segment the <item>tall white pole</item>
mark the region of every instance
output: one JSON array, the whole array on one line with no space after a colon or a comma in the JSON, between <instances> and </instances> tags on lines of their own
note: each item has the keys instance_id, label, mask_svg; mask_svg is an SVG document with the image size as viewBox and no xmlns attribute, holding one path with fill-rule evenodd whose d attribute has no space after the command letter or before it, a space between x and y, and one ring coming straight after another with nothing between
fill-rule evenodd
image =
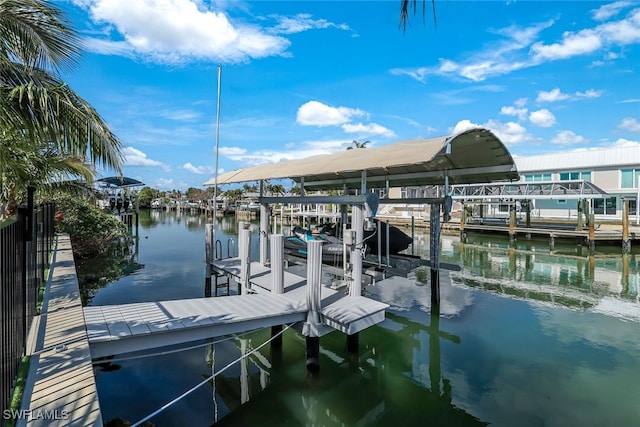
<instances>
[{"instance_id":1,"label":"tall white pole","mask_svg":"<svg viewBox=\"0 0 640 427\"><path fill-rule=\"evenodd\" d=\"M636 186L636 225L640 225L640 175L638 175L638 183Z\"/></svg>"},{"instance_id":2,"label":"tall white pole","mask_svg":"<svg viewBox=\"0 0 640 427\"><path fill-rule=\"evenodd\" d=\"M217 99L216 122L215 151L215 159L214 182L214 217L217 212L217 197L218 175L219 144L219 135L220 119L221 77L221 67L222 66L218 65L217 70Z\"/></svg>"}]
</instances>

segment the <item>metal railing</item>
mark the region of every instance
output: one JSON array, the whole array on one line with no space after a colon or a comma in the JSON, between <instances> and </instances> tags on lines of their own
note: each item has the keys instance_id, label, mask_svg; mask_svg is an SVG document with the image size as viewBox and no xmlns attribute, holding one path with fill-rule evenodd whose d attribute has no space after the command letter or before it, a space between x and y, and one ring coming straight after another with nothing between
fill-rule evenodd
<instances>
[{"instance_id":1,"label":"metal railing","mask_svg":"<svg viewBox=\"0 0 640 427\"><path fill-rule=\"evenodd\" d=\"M8 408L21 358L25 355L27 336L37 309L39 289L44 280L44 274L49 262L49 255L52 248L54 236L54 219L55 205L45 203L34 208L31 190L28 205L19 208L17 216L0 225L0 366L1 372L0 397L0 413Z\"/></svg>"}]
</instances>

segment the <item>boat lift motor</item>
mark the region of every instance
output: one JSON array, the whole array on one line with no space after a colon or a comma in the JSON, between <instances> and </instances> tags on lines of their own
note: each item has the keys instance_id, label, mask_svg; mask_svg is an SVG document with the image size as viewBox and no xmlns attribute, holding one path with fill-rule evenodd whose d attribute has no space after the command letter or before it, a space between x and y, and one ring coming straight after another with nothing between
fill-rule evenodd
<instances>
[{"instance_id":1,"label":"boat lift motor","mask_svg":"<svg viewBox=\"0 0 640 427\"><path fill-rule=\"evenodd\" d=\"M376 229L375 219L379 205L379 199L377 193L368 193L365 197L365 202L364 206L365 214L363 227L365 231L372 231Z\"/></svg>"}]
</instances>

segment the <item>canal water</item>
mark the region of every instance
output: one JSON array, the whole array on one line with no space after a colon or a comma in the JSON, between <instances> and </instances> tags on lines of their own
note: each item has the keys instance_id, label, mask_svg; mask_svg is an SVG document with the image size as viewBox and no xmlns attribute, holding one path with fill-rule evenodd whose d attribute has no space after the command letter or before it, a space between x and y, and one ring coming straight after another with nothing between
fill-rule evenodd
<instances>
[{"instance_id":1,"label":"canal water","mask_svg":"<svg viewBox=\"0 0 640 427\"><path fill-rule=\"evenodd\" d=\"M244 362L232 364L243 352L257 348L271 336L268 330L211 342L194 342L191 349L167 348L123 360L118 354L108 363L94 367L104 422L117 419L136 422L198 384L205 384L149 421L158 426L379 426L445 425L450 426L609 426L640 425L640 311L639 293L640 254L621 256L619 248L597 247L596 257L585 257L580 246L556 243L553 254L545 241L519 241L515 250L509 248L505 237L473 234L464 246L455 236L442 235L442 261L460 265L462 270L451 274L451 285L443 285L440 313L431 313L429 287L410 281L396 281L384 286L366 286L364 294L390 304L385 322L361 332L359 354L348 354L344 335L336 332L321 338L320 374L314 378L305 372L305 339L292 329L285 332L281 354L266 345ZM141 214L139 238L115 248L112 253L97 260L77 261L85 304L102 305L204 296L204 215L147 210ZM235 217L219 218L217 236L226 255L228 239L236 239ZM416 235L414 253L428 254L429 235ZM230 367L213 380L206 379L231 363ZM257 257L257 245L251 251Z\"/></svg>"}]
</instances>

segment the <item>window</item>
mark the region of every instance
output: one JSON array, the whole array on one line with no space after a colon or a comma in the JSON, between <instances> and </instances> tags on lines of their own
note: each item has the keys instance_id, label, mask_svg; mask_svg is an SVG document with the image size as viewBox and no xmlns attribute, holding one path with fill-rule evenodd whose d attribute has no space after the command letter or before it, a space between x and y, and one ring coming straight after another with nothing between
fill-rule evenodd
<instances>
[{"instance_id":1,"label":"window","mask_svg":"<svg viewBox=\"0 0 640 427\"><path fill-rule=\"evenodd\" d=\"M593 200L594 214L616 215L616 196L605 199L601 199L603 198Z\"/></svg>"},{"instance_id":2,"label":"window","mask_svg":"<svg viewBox=\"0 0 640 427\"><path fill-rule=\"evenodd\" d=\"M551 173L541 173L537 174L524 174L525 182L534 182L547 181L551 181L552 178Z\"/></svg>"},{"instance_id":3,"label":"window","mask_svg":"<svg viewBox=\"0 0 640 427\"><path fill-rule=\"evenodd\" d=\"M571 172L563 172L559 174L560 179L561 181L572 180L581 180L590 182L591 180L591 172L589 171L573 171Z\"/></svg>"},{"instance_id":4,"label":"window","mask_svg":"<svg viewBox=\"0 0 640 427\"><path fill-rule=\"evenodd\" d=\"M620 188L637 188L638 177L640 176L640 169L621 169L621 181Z\"/></svg>"}]
</instances>

